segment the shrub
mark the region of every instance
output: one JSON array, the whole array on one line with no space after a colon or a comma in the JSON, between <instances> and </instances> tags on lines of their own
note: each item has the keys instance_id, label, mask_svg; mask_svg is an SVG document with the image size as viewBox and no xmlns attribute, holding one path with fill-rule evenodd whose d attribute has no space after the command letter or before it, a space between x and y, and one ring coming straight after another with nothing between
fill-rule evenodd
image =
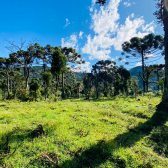
<instances>
[{"instance_id":1,"label":"shrub","mask_svg":"<svg viewBox=\"0 0 168 168\"><path fill-rule=\"evenodd\" d=\"M22 89L20 92L19 100L20 99L22 101L27 101L29 98L27 92L27 90L26 89Z\"/></svg>"}]
</instances>

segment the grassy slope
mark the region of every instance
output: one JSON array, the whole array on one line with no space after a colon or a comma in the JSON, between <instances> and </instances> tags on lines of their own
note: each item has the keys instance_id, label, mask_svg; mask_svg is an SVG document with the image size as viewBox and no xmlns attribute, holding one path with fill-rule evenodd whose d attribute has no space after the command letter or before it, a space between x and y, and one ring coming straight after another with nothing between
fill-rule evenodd
<instances>
[{"instance_id":1,"label":"grassy slope","mask_svg":"<svg viewBox=\"0 0 168 168\"><path fill-rule=\"evenodd\" d=\"M45 153L54 160L55 154L54 156L55 151L59 157L59 165L64 168L87 167L133 167L145 167L149 168L154 167L167 167L168 163L168 150L166 145L168 139L161 139L158 146L157 137L162 135L160 132L163 127L167 129L168 122L163 124L165 125L158 128L158 134L156 134L154 128L148 129L146 127L155 111L155 106L159 103L160 99L156 98L149 99L144 97L140 97L140 102L130 98L110 100L89 101L77 100L66 100L55 103L51 102L17 102L7 101L0 102L0 145L1 149L0 154L0 165L7 167L52 167L52 165L45 162L42 153ZM42 124L46 135L32 139L29 135L32 130L36 128L38 124ZM9 155L2 152L2 147L6 141L6 136L9 136L9 146L11 147Z\"/></svg>"}]
</instances>

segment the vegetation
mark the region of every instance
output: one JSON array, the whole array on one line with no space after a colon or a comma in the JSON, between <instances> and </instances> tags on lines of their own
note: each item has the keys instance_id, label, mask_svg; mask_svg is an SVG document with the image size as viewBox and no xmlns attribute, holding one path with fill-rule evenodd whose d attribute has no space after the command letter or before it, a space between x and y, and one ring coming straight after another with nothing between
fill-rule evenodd
<instances>
[{"instance_id":1,"label":"vegetation","mask_svg":"<svg viewBox=\"0 0 168 168\"><path fill-rule=\"evenodd\" d=\"M125 52L129 55L126 55L126 58L130 58L131 59L132 57L136 58L140 57L142 61L142 69L143 87L143 92L145 92L145 82L148 86L148 82L146 82L145 77L145 70L147 70L147 68L145 68L145 64L144 59L148 58L148 54L149 55L153 54L152 55L156 53L158 54L159 49L161 52L159 54L163 52L163 48L164 40L162 36L158 35L155 36L154 34L149 34L142 38L135 37L131 38L129 42L124 42L122 45L123 52L122 55L126 54L124 52ZM148 73L147 72L146 75L147 81L149 77ZM128 63L130 62L125 62ZM147 88L148 90L148 87Z\"/></svg>"},{"instance_id":2,"label":"vegetation","mask_svg":"<svg viewBox=\"0 0 168 168\"><path fill-rule=\"evenodd\" d=\"M133 37L129 41L122 44L122 55L128 54L125 58L138 57L142 58L142 66L129 71L122 66L118 67L114 61L108 60L103 60L99 61L93 65L90 73L85 72L79 75L79 73L74 74L75 65L86 63L74 48L46 45L44 48L37 43L30 43L26 49L22 41L20 47L9 41L11 47L7 48L11 51L9 58L0 58L0 92L1 96L0 105L0 167L38 167L77 168L83 167L130 168L150 168L167 167L168 163L168 114L166 105L168 101L168 44L167 40L168 26L168 13L166 9L166 1L161 0L156 4L159 9L155 14L159 20L164 26L165 38L159 35L149 34L143 38ZM146 66L144 59L146 58L158 51L165 55L165 64L161 65L154 65ZM152 83L157 87L157 92L149 88ZM107 0L98 0L96 3L104 5ZM143 84L143 95L139 82L141 80ZM35 68L35 64L40 65Z\"/></svg>"},{"instance_id":3,"label":"vegetation","mask_svg":"<svg viewBox=\"0 0 168 168\"><path fill-rule=\"evenodd\" d=\"M163 111L156 111L155 106L160 102L161 98L157 97L148 98L146 97L138 97L137 101L129 97L123 98L116 97L112 99L108 99L92 100L88 101L80 99L70 99L54 103L50 101L42 102L29 102L7 101L1 101L0 104L1 111L0 126L0 165L3 167L62 167L66 168L73 167L117 167L167 167L168 163L167 155L168 156L167 144L168 142L167 135L168 129L167 114Z\"/></svg>"}]
</instances>

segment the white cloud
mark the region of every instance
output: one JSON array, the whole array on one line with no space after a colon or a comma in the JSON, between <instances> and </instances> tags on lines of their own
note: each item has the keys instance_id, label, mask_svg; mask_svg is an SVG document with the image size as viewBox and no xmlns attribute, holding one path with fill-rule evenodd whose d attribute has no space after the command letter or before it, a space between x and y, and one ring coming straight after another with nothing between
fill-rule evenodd
<instances>
[{"instance_id":1,"label":"white cloud","mask_svg":"<svg viewBox=\"0 0 168 168\"><path fill-rule=\"evenodd\" d=\"M96 0L92 0L92 3L91 7L89 7L90 12L93 12L93 9L96 2Z\"/></svg>"},{"instance_id":2,"label":"white cloud","mask_svg":"<svg viewBox=\"0 0 168 168\"><path fill-rule=\"evenodd\" d=\"M144 57L144 58L155 57L156 57L156 55L150 54L146 54Z\"/></svg>"},{"instance_id":3,"label":"white cloud","mask_svg":"<svg viewBox=\"0 0 168 168\"><path fill-rule=\"evenodd\" d=\"M143 63L139 62L134 66L142 66L142 64Z\"/></svg>"},{"instance_id":4,"label":"white cloud","mask_svg":"<svg viewBox=\"0 0 168 168\"><path fill-rule=\"evenodd\" d=\"M84 32L80 31L79 36L80 39L84 38L82 36Z\"/></svg>"},{"instance_id":5,"label":"white cloud","mask_svg":"<svg viewBox=\"0 0 168 168\"><path fill-rule=\"evenodd\" d=\"M144 31L153 32L154 34L154 28L155 30L156 26L154 23L154 21L144 26L143 24L142 27L143 32Z\"/></svg>"},{"instance_id":6,"label":"white cloud","mask_svg":"<svg viewBox=\"0 0 168 168\"><path fill-rule=\"evenodd\" d=\"M147 30L143 32L139 30L143 26L145 22L143 18L142 17L138 18L136 18L133 20L132 21L130 16L129 15L126 19L125 24L120 26L120 27L117 32L116 41L115 39L114 47L116 50L120 50L120 51L122 50L121 43L122 45L125 41L129 41L131 39L129 38L135 37L139 37L141 38L148 34L151 31L147 31Z\"/></svg>"},{"instance_id":7,"label":"white cloud","mask_svg":"<svg viewBox=\"0 0 168 168\"><path fill-rule=\"evenodd\" d=\"M72 70L75 72L85 72L90 73L91 71L91 67L90 62L85 62L85 64L79 64L75 66Z\"/></svg>"},{"instance_id":8,"label":"white cloud","mask_svg":"<svg viewBox=\"0 0 168 168\"><path fill-rule=\"evenodd\" d=\"M66 26L65 24L64 28L67 27L70 23L70 22L66 17Z\"/></svg>"},{"instance_id":9,"label":"white cloud","mask_svg":"<svg viewBox=\"0 0 168 168\"><path fill-rule=\"evenodd\" d=\"M155 26L153 22L149 23L150 24L145 25L145 21L143 17L135 18L134 14L132 14L126 18L125 22L123 25L119 23L120 16L118 12L118 7L121 1L122 0L110 0L107 6L101 6L99 11L98 9L93 8L93 12L91 12L91 16L92 22L90 27L94 32L95 33L94 37L90 37L92 36L90 35L87 36L87 41L82 49L82 52L90 55L89 58L92 59L101 59L105 60L110 58L111 48L113 45L115 50L119 50L120 51L122 50L121 45L123 43L131 38L136 36L141 38L150 33L150 32L154 32L154 30Z\"/></svg>"},{"instance_id":10,"label":"white cloud","mask_svg":"<svg viewBox=\"0 0 168 168\"><path fill-rule=\"evenodd\" d=\"M130 7L131 5L131 3L129 2L125 2L123 3L126 7Z\"/></svg>"},{"instance_id":11,"label":"white cloud","mask_svg":"<svg viewBox=\"0 0 168 168\"><path fill-rule=\"evenodd\" d=\"M77 39L77 35L73 34L68 38L68 36L66 39L64 38L61 39L61 46L64 47L71 47L76 49L77 51L78 49L78 45L77 44L78 40Z\"/></svg>"}]
</instances>

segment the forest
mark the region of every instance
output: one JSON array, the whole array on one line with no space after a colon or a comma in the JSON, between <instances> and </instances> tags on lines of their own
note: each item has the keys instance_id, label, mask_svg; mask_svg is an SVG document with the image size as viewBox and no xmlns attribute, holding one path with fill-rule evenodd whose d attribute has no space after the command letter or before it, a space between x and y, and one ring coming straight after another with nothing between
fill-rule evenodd
<instances>
[{"instance_id":1,"label":"forest","mask_svg":"<svg viewBox=\"0 0 168 168\"><path fill-rule=\"evenodd\" d=\"M167 168L168 162L168 9L167 0L158 0L156 3L157 10L154 14L158 20L163 25L165 36L149 33L143 37L133 37L121 44L122 49L121 56L118 60L128 65L134 59L140 59L142 64L129 70L121 65L117 65L116 61L108 59L100 60L93 64L89 72L81 71L80 66L86 63L85 59L79 54L75 48L71 47L54 46L47 44L44 46L39 43L32 41L27 43L21 39L20 45L8 39L6 49L10 53L8 58L4 57L0 57L0 167L5 168L37 167L48 168L52 167L61 168L160 168ZM153 64L147 65L146 60L150 61L152 55L159 55L165 57L165 62L161 64ZM106 0L97 0L96 4L102 7L107 3Z\"/></svg>"},{"instance_id":2,"label":"forest","mask_svg":"<svg viewBox=\"0 0 168 168\"><path fill-rule=\"evenodd\" d=\"M156 65L156 64L148 66L143 65L139 74L131 77L130 72L122 66L118 67L114 61L106 60L99 61L94 65L93 65L90 73L83 72L83 74L77 74L84 77L81 81L77 81L74 72L73 72L75 64L83 64L86 62L82 58L82 56L77 53L75 49L71 48L52 47L48 44L44 48L37 43L33 44L29 44L27 50L20 49L20 50L11 53L8 58L0 58L0 74L1 79L0 84L2 99L19 99L22 101L34 101L46 99L52 99L56 100L62 98L78 98L82 97L86 99L93 98L107 97L111 98L119 94L127 96L135 96L149 91L149 84L154 84L158 86L157 90L163 90L164 86L164 64ZM163 46L163 37L154 34L150 34L141 39L137 37L130 39L130 48L126 47L128 42L123 43L123 51L128 52L131 56L126 55L127 58L138 56L142 49L144 54L151 53L152 51L164 53ZM138 80L142 81L143 89L139 89ZM141 44L140 49L138 47L143 39L146 43ZM11 47L20 48L12 43L11 43ZM144 56L142 56L142 62L144 62ZM128 51L126 50L132 50L133 52ZM124 52L122 54L124 57ZM134 41L136 41L136 45Z\"/></svg>"}]
</instances>

